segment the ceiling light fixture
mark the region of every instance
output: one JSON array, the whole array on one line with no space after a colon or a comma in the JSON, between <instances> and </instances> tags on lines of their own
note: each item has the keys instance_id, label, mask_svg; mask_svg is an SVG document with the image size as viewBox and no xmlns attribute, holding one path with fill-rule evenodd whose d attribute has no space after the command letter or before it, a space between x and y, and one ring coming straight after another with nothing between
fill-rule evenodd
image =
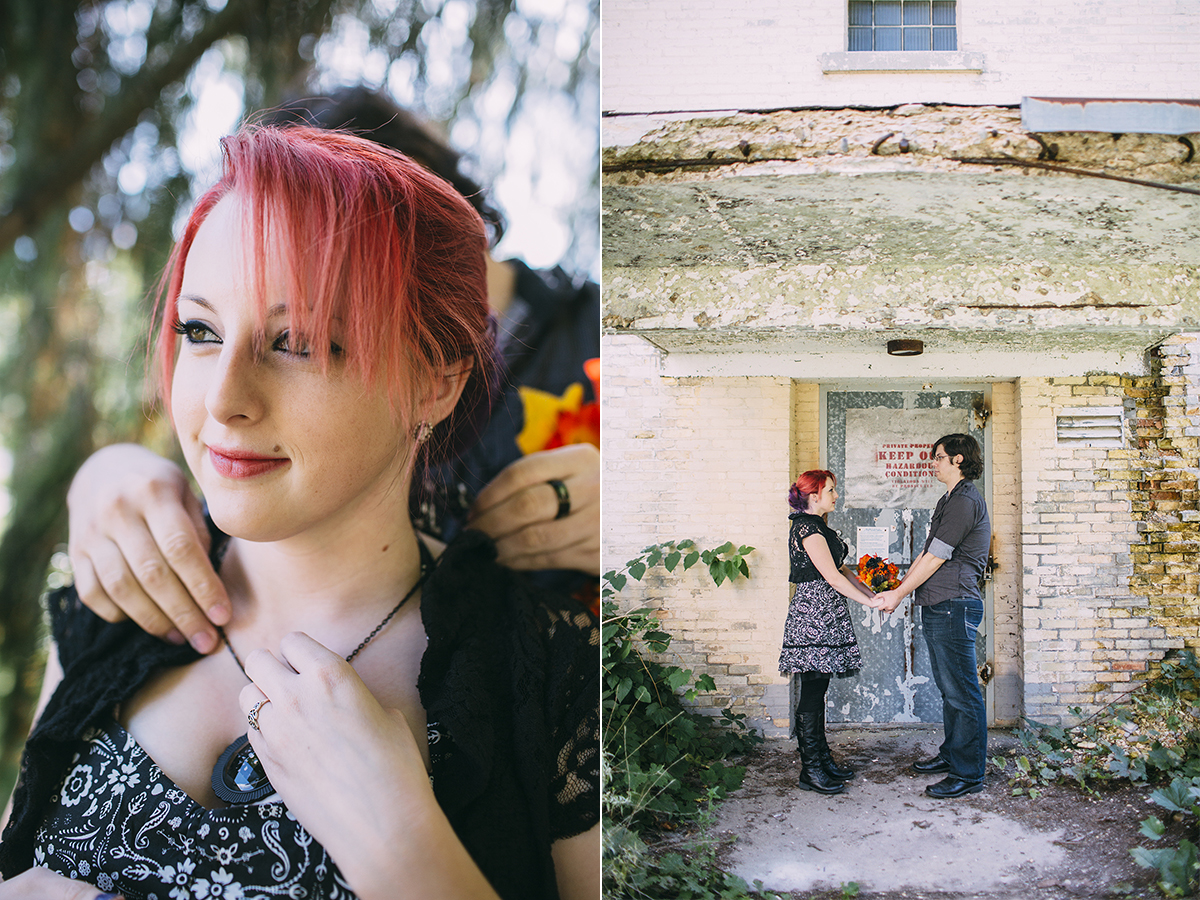
<instances>
[{"instance_id":1,"label":"ceiling light fixture","mask_svg":"<svg viewBox=\"0 0 1200 900\"><path fill-rule=\"evenodd\" d=\"M893 356L917 356L923 353L924 346L922 341L918 340L891 340L887 342L887 354Z\"/></svg>"}]
</instances>

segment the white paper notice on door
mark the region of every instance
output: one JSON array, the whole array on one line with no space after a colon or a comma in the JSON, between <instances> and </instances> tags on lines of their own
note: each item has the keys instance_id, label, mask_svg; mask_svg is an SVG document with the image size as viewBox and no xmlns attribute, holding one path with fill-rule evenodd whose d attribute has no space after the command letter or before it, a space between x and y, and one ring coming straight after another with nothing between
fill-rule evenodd
<instances>
[{"instance_id":1,"label":"white paper notice on door","mask_svg":"<svg viewBox=\"0 0 1200 900\"><path fill-rule=\"evenodd\" d=\"M888 408L846 409L845 482L839 486L845 508L933 508L946 490L933 476L930 443L943 435L966 431L968 410L958 409L889 409Z\"/></svg>"},{"instance_id":2,"label":"white paper notice on door","mask_svg":"<svg viewBox=\"0 0 1200 900\"><path fill-rule=\"evenodd\" d=\"M860 558L864 555L876 556L887 559L889 555L890 537L891 529L886 527L869 527L859 526L856 530L856 558Z\"/></svg>"}]
</instances>

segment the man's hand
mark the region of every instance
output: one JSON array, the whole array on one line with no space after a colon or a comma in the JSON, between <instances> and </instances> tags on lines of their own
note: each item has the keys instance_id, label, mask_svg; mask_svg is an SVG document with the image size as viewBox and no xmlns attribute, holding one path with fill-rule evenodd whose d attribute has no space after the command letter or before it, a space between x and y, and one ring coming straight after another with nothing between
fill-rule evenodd
<instances>
[{"instance_id":1,"label":"man's hand","mask_svg":"<svg viewBox=\"0 0 1200 900\"><path fill-rule=\"evenodd\" d=\"M903 602L904 596L900 595L897 590L893 590L880 592L875 595L874 602L875 607L887 613L891 613Z\"/></svg>"},{"instance_id":2,"label":"man's hand","mask_svg":"<svg viewBox=\"0 0 1200 900\"><path fill-rule=\"evenodd\" d=\"M526 570L571 569L599 576L600 570L600 452L591 444L577 444L530 454L512 463L481 491L466 523L486 533L496 541L499 561L512 568ZM570 513L557 520L559 501L554 488L547 483L552 479L562 481L570 495Z\"/></svg>"},{"instance_id":3,"label":"man's hand","mask_svg":"<svg viewBox=\"0 0 1200 900\"><path fill-rule=\"evenodd\" d=\"M92 611L111 623L131 618L147 631L177 644L186 640L201 653L210 652L219 645L215 627L229 621L231 607L225 588L208 560L209 537L199 501L194 497L180 468L138 445L122 444L101 449L85 462L73 481L68 496L70 540L68 549L80 598Z\"/></svg>"}]
</instances>

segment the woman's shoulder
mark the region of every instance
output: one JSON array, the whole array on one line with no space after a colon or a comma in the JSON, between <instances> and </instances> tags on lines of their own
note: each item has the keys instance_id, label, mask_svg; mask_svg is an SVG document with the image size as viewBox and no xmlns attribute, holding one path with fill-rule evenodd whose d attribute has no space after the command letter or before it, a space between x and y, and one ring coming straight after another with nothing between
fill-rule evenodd
<instances>
[{"instance_id":1,"label":"woman's shoulder","mask_svg":"<svg viewBox=\"0 0 1200 900\"><path fill-rule=\"evenodd\" d=\"M828 527L822 518L816 515L805 512L794 512L789 515L793 528L805 536L817 533L824 532Z\"/></svg>"}]
</instances>

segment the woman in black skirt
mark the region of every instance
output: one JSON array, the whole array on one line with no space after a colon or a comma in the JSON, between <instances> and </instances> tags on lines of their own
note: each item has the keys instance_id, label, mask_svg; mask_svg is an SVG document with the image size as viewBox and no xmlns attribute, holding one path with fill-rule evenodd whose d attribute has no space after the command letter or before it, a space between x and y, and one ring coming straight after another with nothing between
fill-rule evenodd
<instances>
[{"instance_id":1,"label":"woman in black skirt","mask_svg":"<svg viewBox=\"0 0 1200 900\"><path fill-rule=\"evenodd\" d=\"M862 664L850 616L847 598L873 608L874 593L844 563L849 548L826 523L825 516L834 509L837 499L836 476L828 470L812 470L801 474L789 491L791 529L789 542L790 580L796 587L787 614L779 666L781 674L799 673L802 693L796 709L795 728L803 765L799 780L800 788L829 794L842 792L855 770L841 766L832 757L825 735L825 696L831 676L846 677L857 674Z\"/></svg>"}]
</instances>

